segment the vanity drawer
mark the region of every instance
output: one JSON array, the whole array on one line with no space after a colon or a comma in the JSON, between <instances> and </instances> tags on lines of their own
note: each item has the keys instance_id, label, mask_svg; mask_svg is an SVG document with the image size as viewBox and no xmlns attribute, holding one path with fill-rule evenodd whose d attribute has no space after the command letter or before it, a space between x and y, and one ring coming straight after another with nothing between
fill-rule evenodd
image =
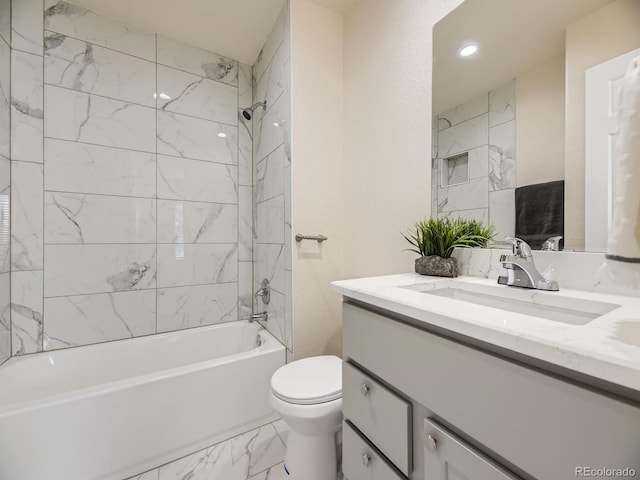
<instances>
[{"instance_id":1,"label":"vanity drawer","mask_svg":"<svg viewBox=\"0 0 640 480\"><path fill-rule=\"evenodd\" d=\"M343 422L343 451L342 466L345 480L404 480L404 477L398 473L394 467L390 465L381 453L370 445L360 434L356 432L348 422Z\"/></svg>"},{"instance_id":2,"label":"vanity drawer","mask_svg":"<svg viewBox=\"0 0 640 480\"><path fill-rule=\"evenodd\" d=\"M518 478L484 456L434 420L430 419L424 419L424 444L425 478L431 480L443 480L460 477L471 478L475 480L518 480Z\"/></svg>"},{"instance_id":3,"label":"vanity drawer","mask_svg":"<svg viewBox=\"0 0 640 480\"><path fill-rule=\"evenodd\" d=\"M389 458L401 472L408 476L411 470L411 404L348 362L343 362L343 413L345 418L349 420L372 442Z\"/></svg>"}]
</instances>

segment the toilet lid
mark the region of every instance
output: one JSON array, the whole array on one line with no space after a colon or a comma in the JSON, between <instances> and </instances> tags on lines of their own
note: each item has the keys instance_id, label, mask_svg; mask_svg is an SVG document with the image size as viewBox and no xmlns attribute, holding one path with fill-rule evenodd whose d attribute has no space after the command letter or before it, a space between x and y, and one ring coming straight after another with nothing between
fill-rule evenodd
<instances>
[{"instance_id":1,"label":"toilet lid","mask_svg":"<svg viewBox=\"0 0 640 480\"><path fill-rule=\"evenodd\" d=\"M341 398L342 392L342 380L341 359L335 356L318 356L295 361L279 368L271 378L271 388L275 396L287 402L297 404L317 404L327 402Z\"/></svg>"}]
</instances>

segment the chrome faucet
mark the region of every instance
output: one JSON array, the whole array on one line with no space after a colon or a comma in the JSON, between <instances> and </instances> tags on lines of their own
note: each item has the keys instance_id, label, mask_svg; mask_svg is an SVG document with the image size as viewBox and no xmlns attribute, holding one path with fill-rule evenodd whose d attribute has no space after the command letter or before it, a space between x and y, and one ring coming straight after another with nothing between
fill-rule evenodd
<instances>
[{"instance_id":1,"label":"chrome faucet","mask_svg":"<svg viewBox=\"0 0 640 480\"><path fill-rule=\"evenodd\" d=\"M512 241L513 251L513 255L501 255L500 260L503 266L507 271L507 276L498 276L498 283L503 285L551 291L558 291L559 287L558 282L551 280L546 280L536 269L530 246L522 239L511 237L505 237L505 240Z\"/></svg>"},{"instance_id":2,"label":"chrome faucet","mask_svg":"<svg viewBox=\"0 0 640 480\"><path fill-rule=\"evenodd\" d=\"M263 311L263 312L251 314L249 318L249 323L251 323L255 321L267 321L268 319L268 313L267 311Z\"/></svg>"}]
</instances>

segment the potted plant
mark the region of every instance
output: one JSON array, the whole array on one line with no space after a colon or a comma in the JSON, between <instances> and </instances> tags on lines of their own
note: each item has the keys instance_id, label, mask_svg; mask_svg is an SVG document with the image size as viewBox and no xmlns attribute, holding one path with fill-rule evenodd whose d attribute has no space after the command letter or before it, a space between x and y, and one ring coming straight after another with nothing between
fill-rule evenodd
<instances>
[{"instance_id":1,"label":"potted plant","mask_svg":"<svg viewBox=\"0 0 640 480\"><path fill-rule=\"evenodd\" d=\"M417 253L421 256L415 262L415 272L421 274L448 277L454 277L458 276L457 259L450 257L456 247L477 247L486 248L495 234L495 227L476 220L441 218L430 218L416 223L407 235L402 234L408 242L416 248L407 249Z\"/></svg>"}]
</instances>

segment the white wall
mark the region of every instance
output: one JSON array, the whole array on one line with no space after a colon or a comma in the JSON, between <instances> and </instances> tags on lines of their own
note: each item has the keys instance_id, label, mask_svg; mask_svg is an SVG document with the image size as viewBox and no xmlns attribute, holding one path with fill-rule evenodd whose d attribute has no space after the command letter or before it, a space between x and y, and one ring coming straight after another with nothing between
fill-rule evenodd
<instances>
[{"instance_id":1,"label":"white wall","mask_svg":"<svg viewBox=\"0 0 640 480\"><path fill-rule=\"evenodd\" d=\"M430 164L432 26L463 0L369 0L358 2L344 18L344 271L345 277L359 277L412 271L415 254L402 251L409 245L400 234L414 223L430 214Z\"/></svg>"},{"instance_id":2,"label":"white wall","mask_svg":"<svg viewBox=\"0 0 640 480\"><path fill-rule=\"evenodd\" d=\"M516 187L564 179L564 164L565 146L563 133L565 120L565 92L564 56L560 56L520 75L516 80L516 138L517 178Z\"/></svg>"},{"instance_id":3,"label":"white wall","mask_svg":"<svg viewBox=\"0 0 640 480\"><path fill-rule=\"evenodd\" d=\"M640 47L640 0L619 0L567 27L566 35L566 97L565 164L565 248L584 249L584 179L585 138L584 127L585 103L585 69Z\"/></svg>"},{"instance_id":4,"label":"white wall","mask_svg":"<svg viewBox=\"0 0 640 480\"><path fill-rule=\"evenodd\" d=\"M308 0L291 0L292 47L292 233L328 235L329 240L321 244L314 241L293 242L293 261L294 357L299 358L323 354L341 354L341 298L330 290L330 282L343 277L343 95L342 16Z\"/></svg>"}]
</instances>

